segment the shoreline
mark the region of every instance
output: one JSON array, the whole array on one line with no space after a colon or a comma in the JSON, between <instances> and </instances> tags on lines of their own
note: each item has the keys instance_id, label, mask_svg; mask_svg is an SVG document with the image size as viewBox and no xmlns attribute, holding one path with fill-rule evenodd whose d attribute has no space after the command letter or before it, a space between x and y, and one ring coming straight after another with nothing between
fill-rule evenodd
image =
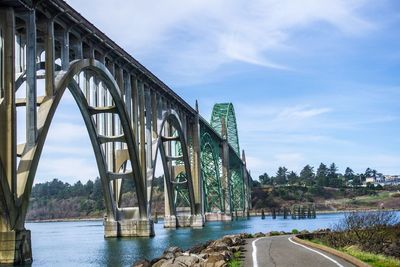
<instances>
[{"instance_id":1,"label":"shoreline","mask_svg":"<svg viewBox=\"0 0 400 267\"><path fill-rule=\"evenodd\" d=\"M26 220L26 223L38 223L55 222L70 222L87 221L103 221L103 217L93 217L91 218L69 218L51 219L46 219L40 220L42 219L34 220Z\"/></svg>"},{"instance_id":2,"label":"shoreline","mask_svg":"<svg viewBox=\"0 0 400 267\"><path fill-rule=\"evenodd\" d=\"M40 220L42 219L34 220L27 220L26 223L36 223L57 222L69 222L90 221L103 221L103 217L87 217L89 218L83 217L85 218L68 218L50 219L46 219ZM396 209L362 209L340 210L326 210L318 211L317 210L316 215L335 214L340 213L361 212L386 211L400 211L400 208ZM261 216L261 212L250 212L250 217L257 217ZM265 216L272 216L272 212L265 212ZM159 215L158 216L159 220L164 218L163 216ZM277 218L282 216L277 214Z\"/></svg>"}]
</instances>

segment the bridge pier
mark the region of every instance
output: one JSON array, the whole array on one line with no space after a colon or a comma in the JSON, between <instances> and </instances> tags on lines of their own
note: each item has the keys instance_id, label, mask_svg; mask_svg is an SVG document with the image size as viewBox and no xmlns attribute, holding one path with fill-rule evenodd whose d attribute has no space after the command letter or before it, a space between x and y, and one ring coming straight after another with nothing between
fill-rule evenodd
<instances>
[{"instance_id":1,"label":"bridge pier","mask_svg":"<svg viewBox=\"0 0 400 267\"><path fill-rule=\"evenodd\" d=\"M232 216L229 214L213 212L209 213L206 213L205 216L205 220L208 221L232 221Z\"/></svg>"},{"instance_id":2,"label":"bridge pier","mask_svg":"<svg viewBox=\"0 0 400 267\"><path fill-rule=\"evenodd\" d=\"M145 220L137 219L131 219L127 220L121 220L117 221L113 220L105 220L103 224L104 226L104 235L106 238L119 237L150 237L155 235L154 230L154 224L152 220L143 219Z\"/></svg>"},{"instance_id":3,"label":"bridge pier","mask_svg":"<svg viewBox=\"0 0 400 267\"><path fill-rule=\"evenodd\" d=\"M188 214L190 215L176 215L178 216L172 215L168 215L164 217L164 228L170 228L187 227L202 228L204 225L204 217L201 215L192 215Z\"/></svg>"},{"instance_id":4,"label":"bridge pier","mask_svg":"<svg viewBox=\"0 0 400 267\"><path fill-rule=\"evenodd\" d=\"M28 264L32 262L32 258L31 235L30 230L17 230L15 231L6 231L0 232L0 264Z\"/></svg>"}]
</instances>

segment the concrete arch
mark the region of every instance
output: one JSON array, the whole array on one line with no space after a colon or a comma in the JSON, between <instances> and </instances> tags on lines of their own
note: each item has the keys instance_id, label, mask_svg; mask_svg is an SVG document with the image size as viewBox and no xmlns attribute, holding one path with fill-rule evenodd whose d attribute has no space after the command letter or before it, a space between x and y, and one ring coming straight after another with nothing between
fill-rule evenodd
<instances>
[{"instance_id":1,"label":"concrete arch","mask_svg":"<svg viewBox=\"0 0 400 267\"><path fill-rule=\"evenodd\" d=\"M74 79L74 76L85 70L89 70L98 75L105 84L114 102L115 108L115 113L119 116L124 136L132 166L133 173L133 177L136 187L139 210L139 217L143 219L147 218L146 207L146 201L144 197L144 188L137 153L137 149L135 144L128 117L121 95L119 87L111 74L101 62L93 59L84 59L71 62L68 71L60 71L55 79L55 90L53 96L46 96L40 106L38 113L38 135L36 145L31 148L25 148L17 171L17 180L24 181L18 189L18 195L21 205L20 212L15 224L15 229L24 229L24 223L28 206L30 194L36 172L43 147L54 115L57 109L59 103L66 89L70 90L77 103L85 122L94 151L105 194L107 210L107 215L117 220L117 208L113 202L109 182L110 173L107 172L106 163L104 158L102 149L99 143L99 136L91 114L89 110L90 108L79 86Z\"/></svg>"},{"instance_id":2,"label":"concrete arch","mask_svg":"<svg viewBox=\"0 0 400 267\"><path fill-rule=\"evenodd\" d=\"M178 160L183 162L184 168L183 172L185 173L187 189L189 194L190 214L195 216L195 203L193 183L191 172L190 162L187 145L181 125L182 125L178 115L174 110L164 112L163 117L159 124L160 124L158 136L153 151L155 151L153 159L153 173L152 180L155 176L155 167L157 163L158 154L159 152L161 158L164 172L167 195L168 199L164 201L168 201L169 215L177 215L175 203L176 195L177 193L175 189L178 181L174 181L182 172L181 171L172 177L173 172L170 162L173 160ZM164 143L172 142L173 141L180 142L182 154L178 158L168 154L164 145ZM169 130L165 127L168 123L168 127L173 127L176 131L176 136L164 136L165 132ZM151 214L152 195L150 195L148 206L148 214ZM152 191L153 185L152 183L151 188L151 193Z\"/></svg>"}]
</instances>

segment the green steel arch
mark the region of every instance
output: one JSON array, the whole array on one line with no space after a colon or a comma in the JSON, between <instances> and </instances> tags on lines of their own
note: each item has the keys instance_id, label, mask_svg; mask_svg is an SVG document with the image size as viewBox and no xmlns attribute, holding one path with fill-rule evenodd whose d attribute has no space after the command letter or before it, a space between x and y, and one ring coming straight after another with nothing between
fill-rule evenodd
<instances>
[{"instance_id":1,"label":"green steel arch","mask_svg":"<svg viewBox=\"0 0 400 267\"><path fill-rule=\"evenodd\" d=\"M231 210L234 211L244 211L245 209L245 191L243 175L243 170L241 165L237 163L234 163L230 165L230 178L231 206Z\"/></svg>"},{"instance_id":2,"label":"green steel arch","mask_svg":"<svg viewBox=\"0 0 400 267\"><path fill-rule=\"evenodd\" d=\"M240 151L238 133L235 113L234 108L232 103L219 103L214 105L213 109L210 123L213 129L215 129L218 133L222 135L222 122L223 120L226 128L227 135L227 139L229 143L237 154L240 155Z\"/></svg>"},{"instance_id":3,"label":"green steel arch","mask_svg":"<svg viewBox=\"0 0 400 267\"><path fill-rule=\"evenodd\" d=\"M208 212L223 211L223 200L221 184L220 177L220 167L219 160L220 156L219 151L219 146L214 139L212 139L209 133L203 133L201 140L201 168L203 180L203 187L205 199L204 206L205 204L205 211Z\"/></svg>"},{"instance_id":4,"label":"green steel arch","mask_svg":"<svg viewBox=\"0 0 400 267\"><path fill-rule=\"evenodd\" d=\"M225 126L226 138L232 149L230 152L229 170L230 198L230 208L232 212L237 211L244 211L245 207L245 186L242 162L240 158L240 151L238 134L237 125L234 108L232 103L219 103L214 105L210 123L213 129L215 130L225 138L223 128Z\"/></svg>"}]
</instances>

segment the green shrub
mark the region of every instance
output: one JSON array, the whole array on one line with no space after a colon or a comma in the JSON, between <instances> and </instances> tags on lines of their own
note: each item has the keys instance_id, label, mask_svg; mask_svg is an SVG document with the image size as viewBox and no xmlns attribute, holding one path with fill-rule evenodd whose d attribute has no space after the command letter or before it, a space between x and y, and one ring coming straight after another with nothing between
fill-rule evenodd
<instances>
[{"instance_id":1,"label":"green shrub","mask_svg":"<svg viewBox=\"0 0 400 267\"><path fill-rule=\"evenodd\" d=\"M278 231L272 231L268 234L271 236L276 236L280 235L280 232Z\"/></svg>"},{"instance_id":2,"label":"green shrub","mask_svg":"<svg viewBox=\"0 0 400 267\"><path fill-rule=\"evenodd\" d=\"M291 233L292 231L292 234L297 234L300 232L296 229L292 229Z\"/></svg>"}]
</instances>

